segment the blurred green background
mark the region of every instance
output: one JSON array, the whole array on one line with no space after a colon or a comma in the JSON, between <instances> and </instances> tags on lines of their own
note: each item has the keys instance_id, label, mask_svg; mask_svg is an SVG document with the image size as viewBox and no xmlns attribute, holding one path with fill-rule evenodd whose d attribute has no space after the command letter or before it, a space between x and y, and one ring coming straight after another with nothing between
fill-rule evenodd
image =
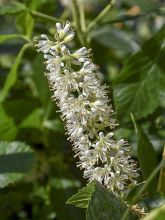
<instances>
[{"instance_id":1,"label":"blurred green background","mask_svg":"<svg viewBox=\"0 0 165 220\"><path fill-rule=\"evenodd\" d=\"M66 200L77 191L79 187L87 183L82 177L82 173L76 166L76 160L70 144L64 131L64 125L59 116L57 106L51 99L51 94L47 80L44 75L45 69L42 56L36 52L33 43L34 37L44 33L48 35L55 33L55 21L60 20L64 21L68 20L73 21L73 6L70 0L36 0L10 1L0 0L0 7L0 188L0 220L26 219L41 220L53 219L60 220L85 220L85 211L64 204ZM113 7L105 15L89 32L80 32L88 47L92 48L94 62L100 66L100 71L103 75L103 81L110 85L110 96L116 113L116 117L120 125L115 132L116 137L127 139L132 147L132 156L139 159L137 149L139 141L132 122L130 114L134 115L136 121L141 127L152 149L148 149L143 152L146 160L142 167L148 166L152 169L143 172L142 181L146 179L161 158L164 145L165 131L165 64L164 60L165 50L165 29L164 25L165 15L164 1L158 0L117 0ZM87 26L106 6L109 0L82 0ZM158 195L155 188L155 194L148 197L141 202L149 210L161 203L164 197ZM14 153L19 153L25 157L19 156L5 159L3 155L8 155L10 149ZM83 46L77 37L70 46L74 49ZM155 161L149 161L151 151L154 155ZM165 187L161 187L159 192L164 193ZM79 8L79 1L75 7ZM7 166L11 168L4 171Z\"/></svg>"}]
</instances>

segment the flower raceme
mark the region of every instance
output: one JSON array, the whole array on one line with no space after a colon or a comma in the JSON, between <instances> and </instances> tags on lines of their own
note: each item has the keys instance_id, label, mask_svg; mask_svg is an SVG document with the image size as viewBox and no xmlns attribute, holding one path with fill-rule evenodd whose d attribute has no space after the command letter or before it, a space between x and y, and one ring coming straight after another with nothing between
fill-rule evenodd
<instances>
[{"instance_id":1,"label":"flower raceme","mask_svg":"<svg viewBox=\"0 0 165 220\"><path fill-rule=\"evenodd\" d=\"M112 191L118 193L122 190L129 184L135 184L138 176L136 164L129 155L130 148L128 147L127 142L122 139L120 140L115 140L113 136L113 131L116 126L115 121L113 118L113 111L108 98L105 85L102 85L97 73L98 67L91 61L91 51L84 47L83 47L73 52L72 53L67 44L73 40L75 34L69 22L64 23L66 24L56 23L56 29L55 40L51 41L46 35L41 35L41 39L36 42L37 51L44 53L45 62L47 71L46 75L54 92L53 99L55 99L60 110L62 119L66 121L66 129L70 140L73 144L73 148L75 152L75 157L80 158L77 166L84 170L84 178L90 179L88 181L96 180L98 181Z\"/></svg>"}]
</instances>

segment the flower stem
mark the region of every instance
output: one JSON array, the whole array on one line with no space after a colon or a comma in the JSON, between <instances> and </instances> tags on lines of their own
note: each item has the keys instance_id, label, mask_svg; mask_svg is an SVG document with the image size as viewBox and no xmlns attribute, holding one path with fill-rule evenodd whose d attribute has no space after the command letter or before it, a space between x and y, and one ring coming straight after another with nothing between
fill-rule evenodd
<instances>
[{"instance_id":1,"label":"flower stem","mask_svg":"<svg viewBox=\"0 0 165 220\"><path fill-rule=\"evenodd\" d=\"M86 45L86 42L84 36L83 38L84 34L82 32L80 19L78 18L80 18L79 11L79 5L77 4L77 0L71 0L71 7L73 19L74 24L77 30L77 34L81 45Z\"/></svg>"},{"instance_id":2,"label":"flower stem","mask_svg":"<svg viewBox=\"0 0 165 220\"><path fill-rule=\"evenodd\" d=\"M86 30L86 32L88 32L97 25L97 24L109 11L112 7L115 2L115 0L112 0L100 13L87 27Z\"/></svg>"},{"instance_id":3,"label":"flower stem","mask_svg":"<svg viewBox=\"0 0 165 220\"><path fill-rule=\"evenodd\" d=\"M80 20L81 28L82 32L85 32L86 30L86 24L85 17L84 6L84 2L83 1L79 1L79 6Z\"/></svg>"},{"instance_id":4,"label":"flower stem","mask_svg":"<svg viewBox=\"0 0 165 220\"><path fill-rule=\"evenodd\" d=\"M33 10L29 12L31 13L31 15L35 16L42 19L45 19L51 22L57 22L58 21L59 23L60 19L46 14Z\"/></svg>"}]
</instances>

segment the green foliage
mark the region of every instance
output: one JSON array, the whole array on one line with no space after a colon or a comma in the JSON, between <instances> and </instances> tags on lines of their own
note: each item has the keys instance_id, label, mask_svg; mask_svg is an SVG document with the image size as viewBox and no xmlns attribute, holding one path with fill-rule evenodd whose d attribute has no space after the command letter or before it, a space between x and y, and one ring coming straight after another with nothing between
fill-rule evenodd
<instances>
[{"instance_id":1,"label":"green foliage","mask_svg":"<svg viewBox=\"0 0 165 220\"><path fill-rule=\"evenodd\" d=\"M164 92L164 86L163 86L165 82L164 69L165 68L163 59L165 51L164 39L165 33L165 26L163 26L159 32L155 34L153 38L144 43L140 51L133 55L127 62L125 66L116 79L117 85L114 91L114 96L116 105L116 109L119 114L128 113L133 113L136 119L143 118L154 112L157 107L161 105L161 93ZM145 104L147 100L147 105Z\"/></svg>"},{"instance_id":2,"label":"green foliage","mask_svg":"<svg viewBox=\"0 0 165 220\"><path fill-rule=\"evenodd\" d=\"M1 141L0 144L0 188L2 188L18 180L22 177L31 169L34 162L34 156L32 151L29 146L25 145L24 143L18 142L12 142L10 143Z\"/></svg>"},{"instance_id":3,"label":"green foliage","mask_svg":"<svg viewBox=\"0 0 165 220\"><path fill-rule=\"evenodd\" d=\"M165 39L164 12L162 1L123 0L120 4L116 3L109 11L109 1L94 0L86 1L83 8L79 1L76 7L63 6L60 0L41 0L28 0L22 1L16 0L6 4L0 3L0 144L0 219L4 220L19 219L38 219L43 220L47 219L96 220L140 219L142 217L139 213L136 217L130 212L132 205L138 203L148 212L152 209L158 207L158 201L164 201L164 163L160 162L164 145L165 129L164 111L165 107L165 65L164 60L165 50L164 37ZM74 49L85 46L92 48L94 60L100 67L100 71L104 74L106 82L110 87L113 102L120 127L115 133L116 138L124 138L128 140L132 149L132 154L139 163L141 176L137 187L131 187L121 193L121 198L117 197L97 182L92 182L75 194L81 184L85 185L82 174L75 166L77 161L73 156L72 147L64 135L64 124L60 119L57 107L51 99L51 94L46 77L44 76L45 68L42 57L37 53L34 47L33 37L44 33L48 34L54 33L55 21L72 21L78 37L70 47ZM164 205L149 214L145 219L161 219L161 212L164 216ZM130 119L130 112L134 115L135 132ZM85 22L82 20L85 13ZM34 153L37 159L35 164ZM67 205L64 203L70 198Z\"/></svg>"}]
</instances>

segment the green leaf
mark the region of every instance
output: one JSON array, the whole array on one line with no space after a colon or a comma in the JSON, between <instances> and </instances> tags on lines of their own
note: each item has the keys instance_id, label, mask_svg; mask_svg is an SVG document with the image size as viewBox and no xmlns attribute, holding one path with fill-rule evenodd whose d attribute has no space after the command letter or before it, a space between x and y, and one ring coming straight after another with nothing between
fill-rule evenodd
<instances>
[{"instance_id":1,"label":"green leaf","mask_svg":"<svg viewBox=\"0 0 165 220\"><path fill-rule=\"evenodd\" d=\"M29 46L29 44L25 44L21 49L16 58L9 72L3 88L0 93L0 103L3 102L7 95L9 90L10 90L10 89L15 83L17 79L18 75L18 68L20 64L22 58L25 51Z\"/></svg>"},{"instance_id":2,"label":"green leaf","mask_svg":"<svg viewBox=\"0 0 165 220\"><path fill-rule=\"evenodd\" d=\"M91 36L91 37L104 46L105 46L108 48L110 48L118 50L126 53L138 51L139 47L134 41L130 39L130 37L123 32L119 30L111 28L113 27L109 25L105 25L103 26L99 26L97 30L92 31Z\"/></svg>"},{"instance_id":3,"label":"green leaf","mask_svg":"<svg viewBox=\"0 0 165 220\"><path fill-rule=\"evenodd\" d=\"M6 100L2 103L0 105L0 140L7 141L13 141L17 138L19 137L19 140L25 140L28 134L29 139L30 134L34 134L32 135L37 138L37 133L34 133L40 131L42 127L43 119L43 110L37 107L36 99L26 100L28 99L17 99L15 100ZM24 139L22 139L22 135L25 135ZM25 133L28 132L27 134Z\"/></svg>"},{"instance_id":4,"label":"green leaf","mask_svg":"<svg viewBox=\"0 0 165 220\"><path fill-rule=\"evenodd\" d=\"M8 4L7 4L0 8L0 15L11 14L15 14L19 13L24 10L26 10L26 8L25 4L17 2L12 2Z\"/></svg>"},{"instance_id":5,"label":"green leaf","mask_svg":"<svg viewBox=\"0 0 165 220\"><path fill-rule=\"evenodd\" d=\"M34 21L32 16L26 11L25 11L23 12L17 16L16 21L16 26L19 32L23 35L27 36L29 39L31 36L34 25Z\"/></svg>"},{"instance_id":6,"label":"green leaf","mask_svg":"<svg viewBox=\"0 0 165 220\"><path fill-rule=\"evenodd\" d=\"M7 34L3 35L4 34L0 35L0 44L1 44L9 40L16 39L14 38L19 38L23 39L27 41L28 40L24 37L26 36L15 34Z\"/></svg>"},{"instance_id":7,"label":"green leaf","mask_svg":"<svg viewBox=\"0 0 165 220\"><path fill-rule=\"evenodd\" d=\"M7 141L13 141L15 139L18 129L15 124L13 118L9 117L6 113L3 107L1 105L0 107L0 140Z\"/></svg>"},{"instance_id":8,"label":"green leaf","mask_svg":"<svg viewBox=\"0 0 165 220\"><path fill-rule=\"evenodd\" d=\"M48 103L50 100L50 93L48 83L46 77L44 75L45 68L43 64L43 59L41 55L39 54L37 54L37 55L33 62L32 63L33 74L32 78L36 87L36 89L38 93L39 98L44 107L47 108L48 104ZM40 65L37 64L41 63L40 64Z\"/></svg>"},{"instance_id":9,"label":"green leaf","mask_svg":"<svg viewBox=\"0 0 165 220\"><path fill-rule=\"evenodd\" d=\"M29 116L25 118L20 125L21 128L30 128L28 127L33 128L31 127L36 128L41 128L42 117L41 116L41 109L38 108L36 109L29 115L27 115Z\"/></svg>"},{"instance_id":10,"label":"green leaf","mask_svg":"<svg viewBox=\"0 0 165 220\"><path fill-rule=\"evenodd\" d=\"M161 99L162 95L165 90L164 83L165 85L165 77L164 73L165 65L163 58L165 54L165 45L164 41L165 33L165 26L163 26L159 32L152 38L145 43L139 52L134 55L130 58L121 72L116 79L116 84L118 84L114 86L114 98L117 112L122 115L123 114L128 114L132 112L136 119L143 118L154 112L154 111L161 103Z\"/></svg>"},{"instance_id":11,"label":"green leaf","mask_svg":"<svg viewBox=\"0 0 165 220\"><path fill-rule=\"evenodd\" d=\"M147 180L153 171L157 166L158 165L157 156L153 146L148 137L145 133L140 126L138 126L133 117L133 120L138 137L138 144L137 151L138 159L140 167L141 173L142 171L143 180ZM148 189L152 194L157 188L157 178L154 178L151 182L148 187Z\"/></svg>"},{"instance_id":12,"label":"green leaf","mask_svg":"<svg viewBox=\"0 0 165 220\"><path fill-rule=\"evenodd\" d=\"M133 113L136 119L144 118L145 117L152 113L158 106L160 102L158 98L159 97L159 93L160 87L159 88L161 77L160 79L159 70L154 67L154 68L150 70L146 70L145 74L145 78L141 81L137 81L137 82L121 84L117 85L114 89L114 95L116 110L118 114L125 114L129 115L129 113ZM154 74L157 72L159 74Z\"/></svg>"},{"instance_id":13,"label":"green leaf","mask_svg":"<svg viewBox=\"0 0 165 220\"><path fill-rule=\"evenodd\" d=\"M32 102L34 100L20 99L16 99L14 100L7 100L0 105L0 108L3 108L6 114L9 118L13 118L14 121L16 125L19 125L24 120L31 115L31 113L35 110L36 106L37 105Z\"/></svg>"},{"instance_id":14,"label":"green leaf","mask_svg":"<svg viewBox=\"0 0 165 220\"><path fill-rule=\"evenodd\" d=\"M1 141L0 144L0 187L2 188L6 186L11 183L12 183L21 178L31 169L34 161L33 152L30 148L30 147L23 143L19 142L12 142L10 143Z\"/></svg>"},{"instance_id":15,"label":"green leaf","mask_svg":"<svg viewBox=\"0 0 165 220\"><path fill-rule=\"evenodd\" d=\"M165 204L160 207L152 211L144 218L142 219L145 220L164 220L165 216Z\"/></svg>"},{"instance_id":16,"label":"green leaf","mask_svg":"<svg viewBox=\"0 0 165 220\"><path fill-rule=\"evenodd\" d=\"M69 204L77 206L75 207L84 208L88 208L89 202L91 199L91 197L95 189L95 183L94 181L89 183L88 182L87 186L79 190L79 192L74 195L69 199L67 200L66 204Z\"/></svg>"},{"instance_id":17,"label":"green leaf","mask_svg":"<svg viewBox=\"0 0 165 220\"><path fill-rule=\"evenodd\" d=\"M112 193L105 188L104 186L99 183L95 181L93 181L89 183L88 182L87 186L79 190L79 192L70 198L67 202L67 204L75 205L77 207L83 208L87 209L86 216L87 216L86 220L100 220L105 219L109 220L110 219L121 220L122 217L126 209L126 205L117 197ZM134 219L134 217L131 213L128 218L129 219Z\"/></svg>"},{"instance_id":18,"label":"green leaf","mask_svg":"<svg viewBox=\"0 0 165 220\"><path fill-rule=\"evenodd\" d=\"M121 220L123 215L124 214L127 207L126 206L119 198L112 193L110 192L104 187L100 183L96 182L95 185L95 189L90 200L86 215L88 217L85 219L90 220L108 220L112 219L117 220ZM131 213L130 212L127 218L129 220L131 220L136 219L134 215Z\"/></svg>"}]
</instances>

